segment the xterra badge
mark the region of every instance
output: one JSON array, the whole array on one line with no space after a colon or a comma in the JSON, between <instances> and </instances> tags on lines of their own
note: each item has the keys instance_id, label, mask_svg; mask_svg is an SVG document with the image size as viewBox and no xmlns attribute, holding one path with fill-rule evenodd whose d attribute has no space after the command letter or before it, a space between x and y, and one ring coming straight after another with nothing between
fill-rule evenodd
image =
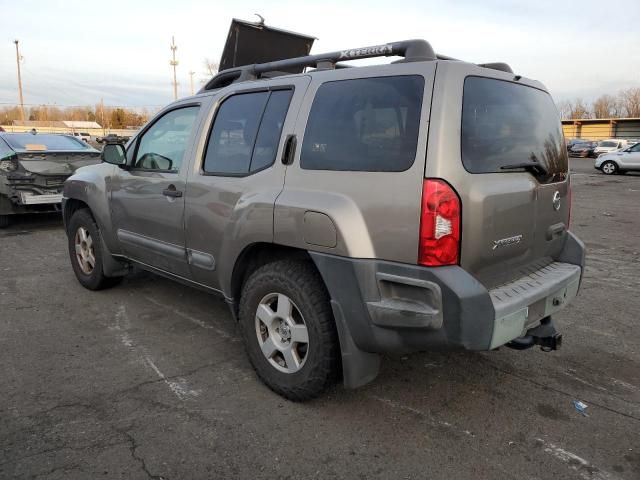
<instances>
[{"instance_id":1,"label":"xterra badge","mask_svg":"<svg viewBox=\"0 0 640 480\"><path fill-rule=\"evenodd\" d=\"M523 236L522 234L514 236L505 238L493 241L493 245L492 249L494 250L500 247L517 244L521 242Z\"/></svg>"}]
</instances>

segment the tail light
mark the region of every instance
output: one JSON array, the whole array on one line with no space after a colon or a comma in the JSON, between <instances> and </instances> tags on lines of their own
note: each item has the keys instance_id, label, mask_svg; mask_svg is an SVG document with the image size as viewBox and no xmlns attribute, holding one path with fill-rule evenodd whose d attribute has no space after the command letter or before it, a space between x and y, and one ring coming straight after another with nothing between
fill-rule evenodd
<instances>
[{"instance_id":1,"label":"tail light","mask_svg":"<svg viewBox=\"0 0 640 480\"><path fill-rule=\"evenodd\" d=\"M454 265L459 263L460 249L461 208L459 197L450 185L441 179L425 179L423 185L418 261L419 265L430 266Z\"/></svg>"}]
</instances>

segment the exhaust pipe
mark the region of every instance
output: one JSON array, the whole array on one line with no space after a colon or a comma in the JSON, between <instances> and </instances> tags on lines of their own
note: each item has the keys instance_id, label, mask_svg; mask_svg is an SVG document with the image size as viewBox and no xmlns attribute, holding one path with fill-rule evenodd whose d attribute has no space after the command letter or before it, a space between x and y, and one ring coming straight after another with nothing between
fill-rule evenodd
<instances>
[{"instance_id":1,"label":"exhaust pipe","mask_svg":"<svg viewBox=\"0 0 640 480\"><path fill-rule=\"evenodd\" d=\"M547 352L558 350L562 344L562 334L557 332L550 316L541 320L540 325L528 330L524 336L515 339L505 345L510 348L518 350L524 350L532 347L535 345L539 345L542 351Z\"/></svg>"}]
</instances>

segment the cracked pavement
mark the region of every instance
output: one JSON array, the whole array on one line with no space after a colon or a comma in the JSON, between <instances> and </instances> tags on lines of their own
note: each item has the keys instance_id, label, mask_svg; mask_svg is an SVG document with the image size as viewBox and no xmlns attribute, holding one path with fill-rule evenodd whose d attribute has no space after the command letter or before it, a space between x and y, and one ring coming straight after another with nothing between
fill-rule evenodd
<instances>
[{"instance_id":1,"label":"cracked pavement","mask_svg":"<svg viewBox=\"0 0 640 480\"><path fill-rule=\"evenodd\" d=\"M133 273L118 288L90 293L76 282L68 261L61 221L55 216L22 218L0 235L0 478L84 479L88 478L167 479L192 478L333 478L640 479L640 335L638 327L640 272L640 174L607 177L592 169L592 160L574 159L572 229L588 244L587 271L579 298L556 318L565 340L561 351L545 354L536 349L519 352L506 349L484 353L425 353L384 358L380 377L370 385L350 392L337 385L320 399L304 404L291 403L275 395L257 380L245 356L236 328L222 300L144 272ZM586 417L574 410L574 399L587 403Z\"/></svg>"}]
</instances>

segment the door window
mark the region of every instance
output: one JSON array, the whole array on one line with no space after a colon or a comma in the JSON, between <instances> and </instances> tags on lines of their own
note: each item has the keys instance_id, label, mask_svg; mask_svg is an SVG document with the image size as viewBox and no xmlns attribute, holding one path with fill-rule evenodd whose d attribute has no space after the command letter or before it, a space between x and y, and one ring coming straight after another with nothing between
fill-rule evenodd
<instances>
[{"instance_id":1,"label":"door window","mask_svg":"<svg viewBox=\"0 0 640 480\"><path fill-rule=\"evenodd\" d=\"M218 111L208 141L203 168L206 173L222 175L245 175L259 171L272 165L275 160L283 126L293 91L292 89L257 92L234 95L223 102Z\"/></svg>"},{"instance_id":2,"label":"door window","mask_svg":"<svg viewBox=\"0 0 640 480\"><path fill-rule=\"evenodd\" d=\"M176 172L180 170L187 144L193 129L200 106L191 106L173 110L165 114L152 125L139 139L133 167L137 169Z\"/></svg>"}]
</instances>

